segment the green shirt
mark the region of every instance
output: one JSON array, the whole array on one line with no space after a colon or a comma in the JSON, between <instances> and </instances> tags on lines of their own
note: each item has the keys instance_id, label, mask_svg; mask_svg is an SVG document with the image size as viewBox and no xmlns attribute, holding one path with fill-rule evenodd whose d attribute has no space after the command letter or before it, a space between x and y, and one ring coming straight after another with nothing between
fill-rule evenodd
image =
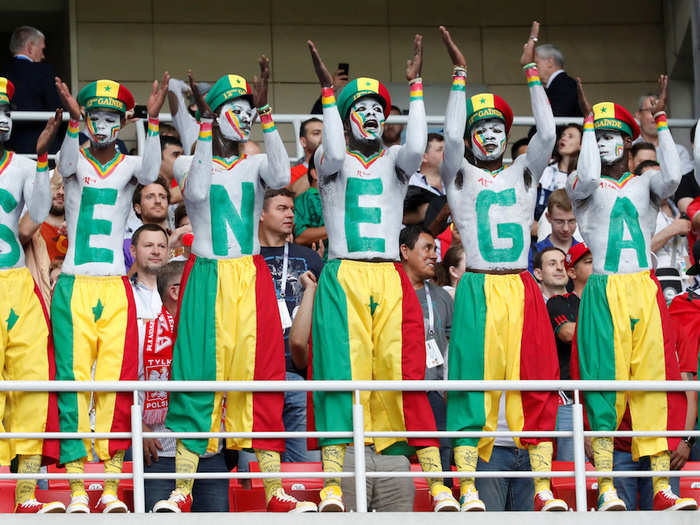
<instances>
[{"instance_id":1,"label":"green shirt","mask_svg":"<svg viewBox=\"0 0 700 525\"><path fill-rule=\"evenodd\" d=\"M325 225L322 210L322 206L319 191L315 188L310 188L295 198L295 236L299 236L308 228L321 227ZM327 249L327 240L324 240L324 243ZM324 261L327 257L324 252Z\"/></svg>"}]
</instances>

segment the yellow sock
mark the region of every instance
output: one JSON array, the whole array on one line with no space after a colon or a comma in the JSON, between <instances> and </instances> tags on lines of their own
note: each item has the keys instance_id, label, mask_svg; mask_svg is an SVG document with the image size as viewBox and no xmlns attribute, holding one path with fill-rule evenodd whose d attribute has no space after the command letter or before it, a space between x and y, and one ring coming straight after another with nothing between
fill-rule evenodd
<instances>
[{"instance_id":1,"label":"yellow sock","mask_svg":"<svg viewBox=\"0 0 700 525\"><path fill-rule=\"evenodd\" d=\"M475 472L477 467L478 459L478 451L477 447L471 446L456 446L454 450L455 463L459 472ZM464 477L460 479L461 494L463 494L470 488L475 489L474 478Z\"/></svg>"},{"instance_id":2,"label":"yellow sock","mask_svg":"<svg viewBox=\"0 0 700 525\"><path fill-rule=\"evenodd\" d=\"M36 479L21 479L16 482L15 498L16 504L21 504L31 500L35 499ZM30 473L34 474L39 472L41 464L41 455L20 455L18 458L18 473L26 474Z\"/></svg>"},{"instance_id":3,"label":"yellow sock","mask_svg":"<svg viewBox=\"0 0 700 525\"><path fill-rule=\"evenodd\" d=\"M594 464L597 471L613 471L613 438L607 437L599 437L597 438L592 438L592 446L594 454ZM610 477L599 477L598 479L599 493L609 489L614 488L613 483L613 479Z\"/></svg>"},{"instance_id":4,"label":"yellow sock","mask_svg":"<svg viewBox=\"0 0 700 525\"><path fill-rule=\"evenodd\" d=\"M322 447L322 464L324 472L342 472L343 470L344 460L346 448L346 444L340 444L336 445L329 445ZM324 487L332 485L340 487L340 478L327 478L324 482ZM364 453L364 450L360 450L359 453Z\"/></svg>"},{"instance_id":5,"label":"yellow sock","mask_svg":"<svg viewBox=\"0 0 700 525\"><path fill-rule=\"evenodd\" d=\"M280 473L280 456L279 452L259 449L255 449L255 453L260 467L260 472L276 473ZM266 499L268 503L276 490L282 488L281 478L264 478L263 481Z\"/></svg>"},{"instance_id":6,"label":"yellow sock","mask_svg":"<svg viewBox=\"0 0 700 525\"><path fill-rule=\"evenodd\" d=\"M549 441L541 442L528 448L531 467L532 472L551 472L553 449L553 443ZM550 490L551 488L550 478L534 478L534 488L536 493L545 490Z\"/></svg>"},{"instance_id":7,"label":"yellow sock","mask_svg":"<svg viewBox=\"0 0 700 525\"><path fill-rule=\"evenodd\" d=\"M105 473L114 474L121 473L124 459L125 451L121 450L115 452L111 458L105 462ZM117 490L119 483L119 479L109 479L104 481L104 487L103 494L108 494L117 497Z\"/></svg>"},{"instance_id":8,"label":"yellow sock","mask_svg":"<svg viewBox=\"0 0 700 525\"><path fill-rule=\"evenodd\" d=\"M425 447L417 450L416 453L422 468L423 472L442 472L442 466L438 447L433 446L431 447ZM434 489L438 488L443 485L442 478L426 478L432 493Z\"/></svg>"},{"instance_id":9,"label":"yellow sock","mask_svg":"<svg viewBox=\"0 0 700 525\"><path fill-rule=\"evenodd\" d=\"M193 452L189 451L184 445L181 440L178 439L176 443L176 459L175 464L177 473L196 473L198 466L199 456ZM186 495L191 494L194 481L194 479L176 479L176 490Z\"/></svg>"},{"instance_id":10,"label":"yellow sock","mask_svg":"<svg viewBox=\"0 0 700 525\"><path fill-rule=\"evenodd\" d=\"M670 451L665 451L658 454L650 456L651 471L670 471ZM653 488L654 494L659 491L669 487L669 478L664 476L655 476L653 479Z\"/></svg>"},{"instance_id":11,"label":"yellow sock","mask_svg":"<svg viewBox=\"0 0 700 525\"><path fill-rule=\"evenodd\" d=\"M79 479L71 479L69 482L72 497L87 495L84 486L83 480ZM80 474L84 473L84 458L66 463L65 465L67 473L76 474Z\"/></svg>"}]
</instances>

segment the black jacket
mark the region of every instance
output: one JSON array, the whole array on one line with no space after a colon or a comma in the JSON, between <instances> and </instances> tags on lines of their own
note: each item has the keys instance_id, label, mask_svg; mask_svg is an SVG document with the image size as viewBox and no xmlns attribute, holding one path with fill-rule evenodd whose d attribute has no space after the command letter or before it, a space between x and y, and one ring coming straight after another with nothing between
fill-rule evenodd
<instances>
[{"instance_id":1,"label":"black jacket","mask_svg":"<svg viewBox=\"0 0 700 525\"><path fill-rule=\"evenodd\" d=\"M582 116L578 103L577 88L576 80L565 73L564 71L556 76L548 88L545 89L551 105L554 116L571 117L578 117Z\"/></svg>"}]
</instances>

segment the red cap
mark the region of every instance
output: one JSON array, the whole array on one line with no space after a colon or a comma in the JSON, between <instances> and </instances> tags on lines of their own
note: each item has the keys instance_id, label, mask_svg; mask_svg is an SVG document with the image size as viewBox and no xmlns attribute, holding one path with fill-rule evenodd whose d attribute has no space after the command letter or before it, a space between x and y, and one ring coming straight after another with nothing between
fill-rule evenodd
<instances>
[{"instance_id":1,"label":"red cap","mask_svg":"<svg viewBox=\"0 0 700 525\"><path fill-rule=\"evenodd\" d=\"M583 242L571 246L565 258L565 266L567 270L575 265L585 254L590 253L589 249Z\"/></svg>"}]
</instances>

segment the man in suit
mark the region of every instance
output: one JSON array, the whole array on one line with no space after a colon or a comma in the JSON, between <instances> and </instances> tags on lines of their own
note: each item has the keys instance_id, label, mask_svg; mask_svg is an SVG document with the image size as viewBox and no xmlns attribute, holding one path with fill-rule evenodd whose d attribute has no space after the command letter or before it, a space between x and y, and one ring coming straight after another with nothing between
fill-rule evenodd
<instances>
[{"instance_id":1,"label":"man in suit","mask_svg":"<svg viewBox=\"0 0 700 525\"><path fill-rule=\"evenodd\" d=\"M11 36L9 47L13 57L7 65L4 74L16 87L16 95L13 101L14 109L18 111L52 111L61 106L57 94L54 80L55 74L51 65L42 62L44 58L45 38L42 32L35 28L28 26L21 26L15 30ZM16 121L11 139L8 144L8 148L18 153L35 153L37 139L44 126L42 122ZM50 148L50 152L55 153L58 145L58 141Z\"/></svg>"},{"instance_id":2,"label":"man in suit","mask_svg":"<svg viewBox=\"0 0 700 525\"><path fill-rule=\"evenodd\" d=\"M550 102L554 116L567 116L578 117L582 116L578 105L576 81L564 72L564 56L560 50L549 43L536 47L535 59L540 75L541 80L545 86L545 90Z\"/></svg>"}]
</instances>

